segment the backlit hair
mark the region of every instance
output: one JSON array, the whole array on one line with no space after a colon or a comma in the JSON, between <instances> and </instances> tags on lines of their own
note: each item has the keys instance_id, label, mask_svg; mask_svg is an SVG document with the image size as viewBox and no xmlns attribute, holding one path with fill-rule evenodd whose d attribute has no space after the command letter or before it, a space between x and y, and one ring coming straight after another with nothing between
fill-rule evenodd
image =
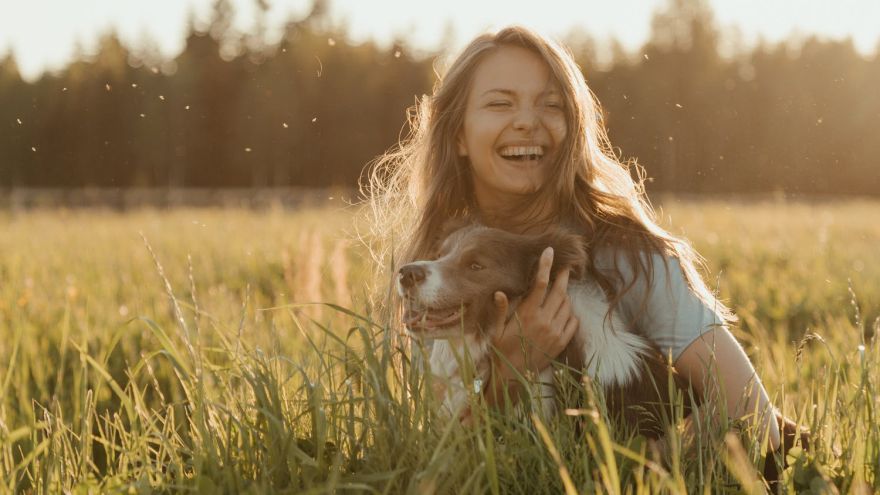
<instances>
[{"instance_id":1,"label":"backlit hair","mask_svg":"<svg viewBox=\"0 0 880 495\"><path fill-rule=\"evenodd\" d=\"M466 46L436 83L431 96L424 96L410 112L410 134L402 143L376 160L363 187L370 205L371 250L377 265L389 280L387 268L395 269L403 263L431 256L444 223L453 218L479 219L467 158L459 156L456 139L462 129L467 101L475 69L487 55L504 46L520 47L531 51L546 63L559 88L563 100L567 132L541 187L533 193L523 196L522 204L512 205L519 217L536 219L538 205L549 205L553 217L579 229L585 238L590 256L586 274L595 278L608 294L613 307L633 283L623 286L617 262L621 257L630 263L637 276L647 277L650 286L653 270L651 253L659 253L678 259L690 287L698 297L730 321L734 316L713 297L697 271L702 261L687 242L672 235L659 226L644 191L642 169L634 163L622 163L613 152L606 132L600 107L570 52L560 44L523 27L514 26L477 37ZM597 270L593 262L595 254L608 248L616 252L614 270L610 276Z\"/></svg>"}]
</instances>

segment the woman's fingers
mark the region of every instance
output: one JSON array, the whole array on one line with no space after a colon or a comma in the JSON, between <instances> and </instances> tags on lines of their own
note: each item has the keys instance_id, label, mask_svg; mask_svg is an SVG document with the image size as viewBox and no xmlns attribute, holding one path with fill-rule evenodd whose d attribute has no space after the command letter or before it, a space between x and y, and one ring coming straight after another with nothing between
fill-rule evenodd
<instances>
[{"instance_id":1,"label":"woman's fingers","mask_svg":"<svg viewBox=\"0 0 880 495\"><path fill-rule=\"evenodd\" d=\"M505 293L498 291L494 295L494 301L496 309L496 315L495 328L499 330L502 335L506 324L509 306L509 302Z\"/></svg>"},{"instance_id":2,"label":"woman's fingers","mask_svg":"<svg viewBox=\"0 0 880 495\"><path fill-rule=\"evenodd\" d=\"M570 273L570 269L566 268L557 276L544 301L543 305L550 314L555 315L559 312L564 302L569 300L567 289Z\"/></svg>"},{"instance_id":3,"label":"woman's fingers","mask_svg":"<svg viewBox=\"0 0 880 495\"><path fill-rule=\"evenodd\" d=\"M571 310L571 302L570 297L565 293L555 310L551 325L561 331L564 323L568 320L572 313Z\"/></svg>"},{"instance_id":4,"label":"woman's fingers","mask_svg":"<svg viewBox=\"0 0 880 495\"><path fill-rule=\"evenodd\" d=\"M542 253L539 262L534 285L524 300L522 304L533 305L537 307L542 305L546 296L550 278L550 274L554 255L552 247L547 247Z\"/></svg>"},{"instance_id":5,"label":"woman's fingers","mask_svg":"<svg viewBox=\"0 0 880 495\"><path fill-rule=\"evenodd\" d=\"M556 337L555 344L553 351L561 352L571 339L578 328L579 323L577 318L572 311L570 298L566 296L559 308L551 323L551 328Z\"/></svg>"},{"instance_id":6,"label":"woman's fingers","mask_svg":"<svg viewBox=\"0 0 880 495\"><path fill-rule=\"evenodd\" d=\"M579 328L579 321L577 317L571 314L565 326L561 336L561 342L563 342L563 350L572 339Z\"/></svg>"}]
</instances>

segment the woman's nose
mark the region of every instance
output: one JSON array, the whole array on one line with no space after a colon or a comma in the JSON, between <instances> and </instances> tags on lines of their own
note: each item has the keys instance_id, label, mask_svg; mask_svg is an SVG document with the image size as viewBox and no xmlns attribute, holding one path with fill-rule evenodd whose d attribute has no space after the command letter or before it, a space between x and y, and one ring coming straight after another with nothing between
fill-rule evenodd
<instances>
[{"instance_id":1,"label":"woman's nose","mask_svg":"<svg viewBox=\"0 0 880 495\"><path fill-rule=\"evenodd\" d=\"M520 130L530 130L538 126L540 119L539 114L536 108L523 106L516 114L513 124L513 128Z\"/></svg>"}]
</instances>

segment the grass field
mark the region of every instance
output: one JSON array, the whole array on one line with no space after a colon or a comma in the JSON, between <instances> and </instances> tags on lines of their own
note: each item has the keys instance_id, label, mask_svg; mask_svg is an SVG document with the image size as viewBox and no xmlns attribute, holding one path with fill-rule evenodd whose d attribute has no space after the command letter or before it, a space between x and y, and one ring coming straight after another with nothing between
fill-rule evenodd
<instances>
[{"instance_id":1,"label":"grass field","mask_svg":"<svg viewBox=\"0 0 880 495\"><path fill-rule=\"evenodd\" d=\"M119 213L91 210L42 210L18 213L0 212L0 472L0 491L44 493L160 492L295 493L355 492L390 493L749 493L763 490L752 466L762 458L757 440L724 424L689 444L672 432L667 452L653 452L642 439L623 435L607 422L589 387L571 388L579 408L571 414L548 418L477 408L475 426L449 426L436 416L417 359L420 349L396 337L399 325L381 319L367 301L370 258L349 233L353 212L329 208L295 212L203 209ZM782 488L789 491L876 493L880 488L880 423L877 417L880 351L875 340L880 305L880 202L806 204L668 201L661 208L667 227L688 237L709 263L708 281L736 311L742 321L734 331L746 347L777 407L814 431L814 449L792 452Z\"/></svg>"}]
</instances>

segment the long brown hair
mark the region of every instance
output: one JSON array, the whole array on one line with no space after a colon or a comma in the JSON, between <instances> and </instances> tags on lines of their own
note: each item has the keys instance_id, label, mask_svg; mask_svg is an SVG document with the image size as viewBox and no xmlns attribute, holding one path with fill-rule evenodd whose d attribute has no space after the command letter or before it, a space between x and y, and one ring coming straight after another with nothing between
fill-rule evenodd
<instances>
[{"instance_id":1,"label":"long brown hair","mask_svg":"<svg viewBox=\"0 0 880 495\"><path fill-rule=\"evenodd\" d=\"M486 55L503 46L515 46L531 50L546 63L559 86L564 102L567 130L566 137L542 186L514 208L526 210L537 205L549 205L556 217L576 226L584 235L590 255L587 273L596 279L608 294L613 307L632 286L635 279L625 286L617 262L621 257L633 267L637 277L647 277L649 285L654 271L651 253L660 253L678 260L690 287L697 296L727 319L733 319L732 314L715 299L696 270L703 261L685 240L675 237L659 226L643 187L644 175L637 163L625 163L617 158L607 136L600 107L569 51L560 44L523 27L514 26L474 38L455 59L435 85L431 96L426 96L410 111L410 135L395 148L376 160L364 187L370 205L371 251L380 269L430 256L445 221L454 218L478 219L467 161L457 153L456 140L463 125L465 110L474 71ZM593 262L597 253L605 249L613 249L614 269L610 276L597 270Z\"/></svg>"}]
</instances>

